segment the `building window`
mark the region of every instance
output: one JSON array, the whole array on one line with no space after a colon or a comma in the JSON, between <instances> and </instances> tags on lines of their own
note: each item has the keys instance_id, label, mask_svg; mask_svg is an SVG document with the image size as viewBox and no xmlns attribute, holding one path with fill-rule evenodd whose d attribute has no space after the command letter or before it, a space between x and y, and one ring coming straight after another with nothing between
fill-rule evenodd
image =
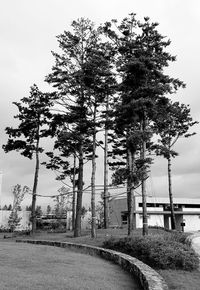
<instances>
[{"instance_id":1,"label":"building window","mask_svg":"<svg viewBox=\"0 0 200 290\"><path fill-rule=\"evenodd\" d=\"M185 208L200 208L200 204L185 204Z\"/></svg>"},{"instance_id":2,"label":"building window","mask_svg":"<svg viewBox=\"0 0 200 290\"><path fill-rule=\"evenodd\" d=\"M160 207L160 204L152 203L147 203L146 206L149 207ZM142 203L137 204L140 206L138 207L142 207Z\"/></svg>"},{"instance_id":3,"label":"building window","mask_svg":"<svg viewBox=\"0 0 200 290\"><path fill-rule=\"evenodd\" d=\"M123 214L121 215L122 225L127 225L128 223L128 215L127 214Z\"/></svg>"}]
</instances>

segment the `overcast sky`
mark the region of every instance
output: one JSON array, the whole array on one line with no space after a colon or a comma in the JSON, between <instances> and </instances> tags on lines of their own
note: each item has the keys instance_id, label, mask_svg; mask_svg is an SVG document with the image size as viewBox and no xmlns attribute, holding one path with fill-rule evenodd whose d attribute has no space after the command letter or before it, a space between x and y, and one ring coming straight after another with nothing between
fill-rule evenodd
<instances>
[{"instance_id":1,"label":"overcast sky","mask_svg":"<svg viewBox=\"0 0 200 290\"><path fill-rule=\"evenodd\" d=\"M13 117L17 112L12 102L29 95L30 87L35 82L41 90L47 91L51 88L44 82L45 76L49 73L54 62L51 51L59 51L56 36L69 29L72 21L83 16L89 18L97 24L116 18L120 20L132 12L136 13L138 18L149 16L151 20L159 23L159 30L161 34L167 36L172 42L168 51L177 56L177 61L170 66L167 71L170 76L179 78L187 84L186 89L179 91L173 99L190 105L193 118L200 121L200 81L199 77L200 55L200 40L199 36L200 22L199 12L200 4L197 0L107 0L75 0L71 1L61 0L0 0L0 119L0 169L3 173L2 186L1 204L12 202L11 187L16 184L27 185L32 189L34 168L34 162L27 159L14 152L5 154L1 147L6 143L7 137L4 130L6 126L14 126L15 122ZM200 198L200 164L199 160L200 152L200 124L193 129L198 133L189 139L179 139L175 149L181 154L173 162L173 191L175 197ZM167 161L160 158L154 161L148 184L148 194L155 196L167 196ZM62 184L55 181L55 174L42 167L40 171L38 193L45 195L55 194ZM103 182L102 167L97 173L99 185ZM38 203L49 203L48 198L38 198ZM89 204L89 194L85 194L85 203ZM31 202L29 197L25 203Z\"/></svg>"}]
</instances>

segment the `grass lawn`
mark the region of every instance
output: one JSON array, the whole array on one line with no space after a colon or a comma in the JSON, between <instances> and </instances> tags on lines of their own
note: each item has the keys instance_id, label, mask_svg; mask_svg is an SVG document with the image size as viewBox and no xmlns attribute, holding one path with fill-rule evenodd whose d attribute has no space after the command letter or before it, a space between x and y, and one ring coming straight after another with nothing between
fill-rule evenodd
<instances>
[{"instance_id":1,"label":"grass lawn","mask_svg":"<svg viewBox=\"0 0 200 290\"><path fill-rule=\"evenodd\" d=\"M82 236L80 237L74 238L73 236L73 232L69 231L65 233L57 233L39 232L37 233L33 236L26 236L25 238L41 240L48 240L63 241L77 243L87 244L95 246L102 246L103 242L111 237L121 238L127 236L127 230L125 229L106 229L108 230L103 229L99 229L98 228L97 233L95 240L90 237L90 232L89 230L85 231L82 231ZM156 234L163 233L163 229L149 229L149 234ZM142 233L141 229L138 229L134 231L134 235L142 234Z\"/></svg>"},{"instance_id":2,"label":"grass lawn","mask_svg":"<svg viewBox=\"0 0 200 290\"><path fill-rule=\"evenodd\" d=\"M199 290L200 288L200 271L191 271L193 272L178 270L159 270L160 275L164 278L167 283L170 290L175 290L173 289L180 290Z\"/></svg>"},{"instance_id":3,"label":"grass lawn","mask_svg":"<svg viewBox=\"0 0 200 290\"><path fill-rule=\"evenodd\" d=\"M95 240L90 237L90 232L83 232L83 236L77 238L73 238L73 233L69 231L70 232L64 233L47 233L43 232L37 233L34 237L30 236L29 238L33 239L62 241L87 244L97 246L102 246L103 241L111 237L111 236L116 237L124 237L128 235L126 229L109 229L107 230L101 229L97 231L97 236ZM158 272L163 276L170 289L183 290L200 290L200 271L193 271L191 272L179 270L159 270ZM163 230L159 229L149 229L149 234L154 234L163 233ZM141 229L136 230L134 234L142 234Z\"/></svg>"},{"instance_id":4,"label":"grass lawn","mask_svg":"<svg viewBox=\"0 0 200 290\"><path fill-rule=\"evenodd\" d=\"M0 242L0 289L7 290L35 290L47 290L51 289L56 290L62 290L67 289L71 290L90 289L98 290L102 289L109 290L129 290L133 289L137 290L141 289L133 278L126 272L121 270L119 266L98 257L74 252L67 249L46 246L26 244L19 244L7 242Z\"/></svg>"}]
</instances>

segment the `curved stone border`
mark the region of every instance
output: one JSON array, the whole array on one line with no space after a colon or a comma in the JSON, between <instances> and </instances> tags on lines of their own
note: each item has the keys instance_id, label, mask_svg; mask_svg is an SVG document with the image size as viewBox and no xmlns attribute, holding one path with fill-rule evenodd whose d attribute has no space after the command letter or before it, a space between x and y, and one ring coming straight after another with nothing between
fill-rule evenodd
<instances>
[{"instance_id":1,"label":"curved stone border","mask_svg":"<svg viewBox=\"0 0 200 290\"><path fill-rule=\"evenodd\" d=\"M27 243L44 245L60 247L65 248L67 247L72 249L76 249L86 252L84 253L95 254L104 258L105 259L112 261L119 265L124 269L128 271L138 278L144 290L168 290L168 287L164 280L157 272L147 265L135 258L125 254L111 250L106 249L98 247L91 246L83 244L78 244L65 242L40 240L19 240L19 239L15 242L22 242Z\"/></svg>"}]
</instances>

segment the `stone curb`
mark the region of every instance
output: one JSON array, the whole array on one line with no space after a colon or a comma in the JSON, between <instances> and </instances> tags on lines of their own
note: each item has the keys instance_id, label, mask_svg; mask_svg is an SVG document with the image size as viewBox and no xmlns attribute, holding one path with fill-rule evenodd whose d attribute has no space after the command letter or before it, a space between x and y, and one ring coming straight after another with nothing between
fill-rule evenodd
<instances>
[{"instance_id":1,"label":"stone curb","mask_svg":"<svg viewBox=\"0 0 200 290\"><path fill-rule=\"evenodd\" d=\"M77 249L90 254L95 254L103 258L114 262L119 265L124 269L128 271L132 274L138 278L144 290L168 290L168 287L164 280L157 272L147 265L135 258L125 254L119 252L98 247L91 246L83 244L79 244L64 242L55 241L37 240L23 240L17 239L16 242L22 242L27 243L44 245L60 247L65 248Z\"/></svg>"}]
</instances>

